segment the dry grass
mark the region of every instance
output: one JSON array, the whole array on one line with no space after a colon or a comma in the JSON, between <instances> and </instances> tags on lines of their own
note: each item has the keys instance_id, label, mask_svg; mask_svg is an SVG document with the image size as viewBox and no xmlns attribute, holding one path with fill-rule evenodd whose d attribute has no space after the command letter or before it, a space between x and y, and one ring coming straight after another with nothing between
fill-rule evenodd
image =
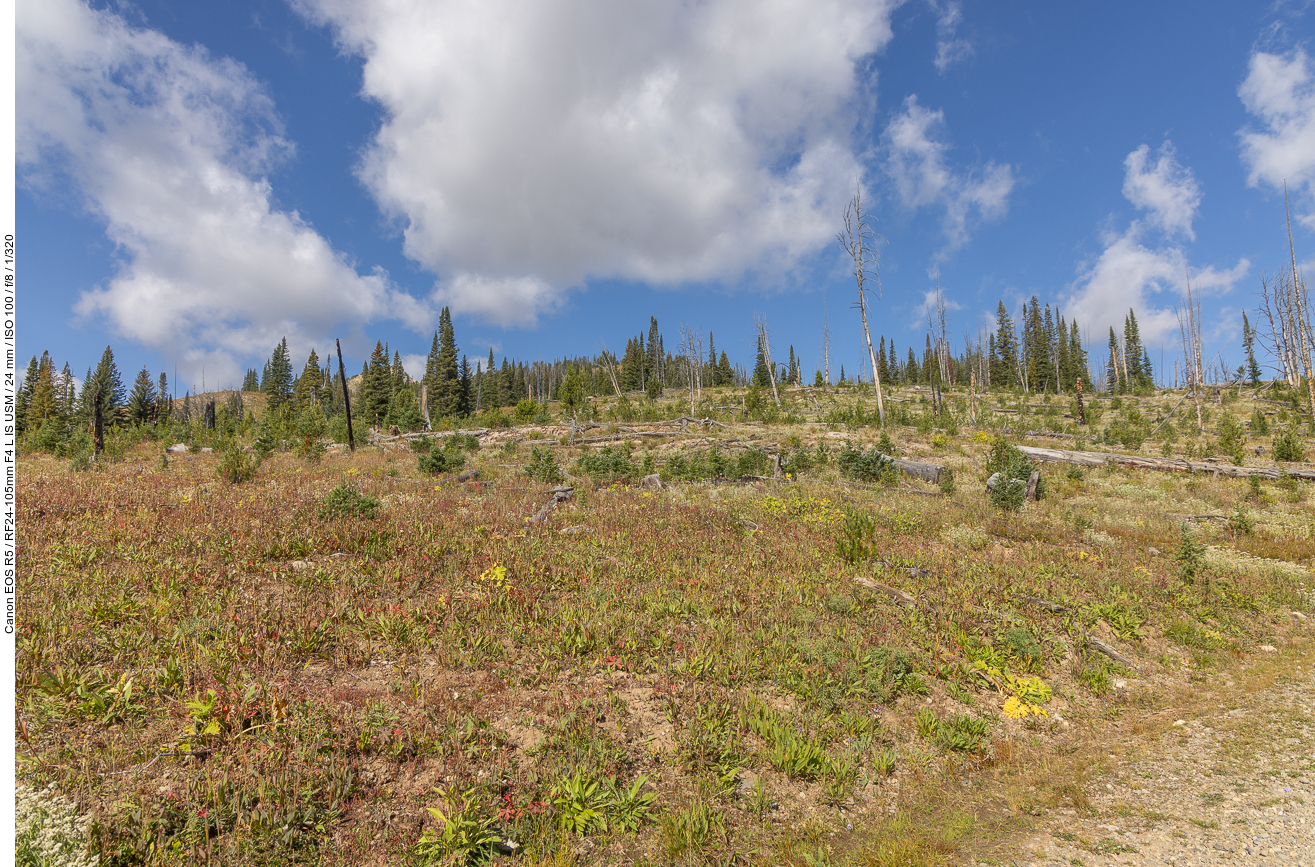
<instances>
[{"instance_id":1,"label":"dry grass","mask_svg":"<svg viewBox=\"0 0 1315 867\"><path fill-rule=\"evenodd\" d=\"M658 492L585 479L545 525L526 524L549 491L520 472L530 451L502 449L503 433L470 458L482 481L468 486L420 475L410 451L334 452L317 466L279 454L243 486L218 481L215 456L192 455L163 470L147 445L102 472L73 474L64 463L29 455L20 465L21 632L19 638L20 777L39 787L51 782L94 814L101 863L384 864L419 858L421 832L442 829L427 807L519 843L515 863L787 863L936 864L989 846L1046 809L1085 809L1084 783L1106 746L1156 728L1190 691L1231 671L1259 644L1282 642L1305 591L1292 569L1310 558L1308 507L1287 494L1253 507L1254 536L1201 524L1202 540L1238 556L1260 550L1278 565L1207 569L1208 580L1181 581L1175 560L1184 501L1228 514L1251 494L1245 482L1096 469L1077 479L1049 466L1050 497L1018 514L996 513L980 493L986 436L901 430L894 437L906 453L954 467L959 490L948 496L846 484L830 463L788 482L686 483ZM833 431L787 424L645 441L656 463L713 441L803 450L876 441L871 429ZM979 745L920 734L917 713L985 720L990 734ZM321 517L323 497L344 482L384 504L377 519ZM847 563L834 544L849 510L871 515L873 560ZM999 707L1030 676L1050 689L1044 716L1004 720ZM1088 632L1117 646L1138 664L1135 676L1083 646ZM913 611L856 582L862 576L904 590L923 604ZM619 796L643 776L651 804ZM1027 603L1036 596L1072 607L1058 615ZM569 796L572 780L598 783L594 795ZM568 470L581 449L553 446ZM545 426L528 438L552 440L566 431ZM594 807L606 830L580 812Z\"/></svg>"}]
</instances>

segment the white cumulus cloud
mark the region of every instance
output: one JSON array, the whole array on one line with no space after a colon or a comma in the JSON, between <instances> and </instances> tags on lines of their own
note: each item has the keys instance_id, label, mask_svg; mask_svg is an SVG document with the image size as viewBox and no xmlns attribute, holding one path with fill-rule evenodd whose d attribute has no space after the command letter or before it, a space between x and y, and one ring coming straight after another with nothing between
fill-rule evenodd
<instances>
[{"instance_id":1,"label":"white cumulus cloud","mask_svg":"<svg viewBox=\"0 0 1315 867\"><path fill-rule=\"evenodd\" d=\"M551 0L530 5L506 0L297 0L307 18L331 26L342 48L364 60L363 95L383 106L386 117L363 158L359 176L403 232L405 254L436 275L436 299L458 311L508 325L528 325L589 278L623 278L672 285L688 281L732 280L757 269L786 268L829 243L860 167L852 146L857 62L891 40L890 13L899 0L720 0L683 4L649 0Z\"/></svg>"},{"instance_id":2,"label":"white cumulus cloud","mask_svg":"<svg viewBox=\"0 0 1315 867\"><path fill-rule=\"evenodd\" d=\"M934 63L939 73L944 74L950 66L971 56L975 50L971 42L958 36L958 29L963 19L962 4L956 0L941 3L936 0L929 0L929 3L938 16L936 31L937 35L937 51Z\"/></svg>"},{"instance_id":3,"label":"white cumulus cloud","mask_svg":"<svg viewBox=\"0 0 1315 867\"><path fill-rule=\"evenodd\" d=\"M1240 131L1242 158L1249 172L1249 183L1254 186L1262 183L1278 188L1286 181L1290 188L1305 188L1305 207L1311 207L1315 198L1315 72L1305 51L1298 49L1284 55L1255 51L1250 60L1249 71L1238 92L1247 110L1258 122L1257 126ZM1301 216L1303 222L1315 230L1315 212Z\"/></svg>"},{"instance_id":4,"label":"white cumulus cloud","mask_svg":"<svg viewBox=\"0 0 1315 867\"><path fill-rule=\"evenodd\" d=\"M1063 309L1084 326L1092 338L1100 342L1112 327L1121 335L1124 318L1130 309L1136 312L1141 336L1149 343L1172 343L1178 336L1177 306L1182 300L1189 278L1194 294L1225 294L1249 272L1250 262L1241 258L1233 268L1192 267L1184 249L1163 241L1178 236L1193 238L1192 226L1202 195L1190 169L1178 164L1171 141L1164 144L1151 164L1149 146L1143 145L1126 156L1123 195L1146 214L1146 221L1134 219L1125 231L1106 233L1103 252L1093 261L1083 266ZM1149 243L1148 236L1157 229L1162 233L1161 244Z\"/></svg>"},{"instance_id":5,"label":"white cumulus cloud","mask_svg":"<svg viewBox=\"0 0 1315 867\"><path fill-rule=\"evenodd\" d=\"M17 12L17 141L19 174L39 194L68 184L90 212L102 220L121 257L119 272L105 285L84 293L74 309L84 316L104 316L121 335L174 356L189 376L205 366L208 381L236 383L243 358L268 355L284 335L299 355L341 322L397 317L421 329L430 322L429 309L391 287L384 273L361 274L298 214L276 208L266 172L293 149L281 135L274 106L252 75L241 65L174 42L157 32L131 26L113 12L91 9L76 0L44 0L19 4Z\"/></svg>"},{"instance_id":6,"label":"white cumulus cloud","mask_svg":"<svg viewBox=\"0 0 1315 867\"><path fill-rule=\"evenodd\" d=\"M1192 224L1200 204L1201 192L1192 172L1178 164L1172 143L1166 141L1157 152L1154 163L1150 164L1150 148L1144 144L1129 154L1125 160L1126 173L1123 188L1123 195L1137 207L1146 210L1152 223L1169 234L1181 234L1191 239L1195 238Z\"/></svg>"},{"instance_id":7,"label":"white cumulus cloud","mask_svg":"<svg viewBox=\"0 0 1315 867\"><path fill-rule=\"evenodd\" d=\"M950 145L943 141L944 114L942 110L931 111L919 104L916 95L910 95L904 102L902 111L891 120L883 134L882 143L886 155L885 170L895 185L896 194L901 204L908 208L940 207L944 209L943 228L950 250L967 242L973 221L998 219L1007 212L1008 198L1015 184L1012 166L991 161L982 166L956 171L946 163Z\"/></svg>"}]
</instances>

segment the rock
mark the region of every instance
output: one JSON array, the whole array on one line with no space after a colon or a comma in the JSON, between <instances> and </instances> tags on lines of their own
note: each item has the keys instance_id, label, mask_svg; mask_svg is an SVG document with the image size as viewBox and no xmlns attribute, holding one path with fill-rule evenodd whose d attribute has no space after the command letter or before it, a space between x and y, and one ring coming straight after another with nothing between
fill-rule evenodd
<instances>
[{"instance_id":1,"label":"rock","mask_svg":"<svg viewBox=\"0 0 1315 867\"><path fill-rule=\"evenodd\" d=\"M1267 644L1263 645L1260 645L1258 649L1263 652L1272 653L1277 652L1277 648L1272 645Z\"/></svg>"},{"instance_id":2,"label":"rock","mask_svg":"<svg viewBox=\"0 0 1315 867\"><path fill-rule=\"evenodd\" d=\"M662 490L664 486L659 474L652 474L641 478L640 488Z\"/></svg>"},{"instance_id":3,"label":"rock","mask_svg":"<svg viewBox=\"0 0 1315 867\"><path fill-rule=\"evenodd\" d=\"M294 571L304 571L309 568L310 564L306 561L300 560L295 560L290 562L290 568Z\"/></svg>"},{"instance_id":4,"label":"rock","mask_svg":"<svg viewBox=\"0 0 1315 867\"><path fill-rule=\"evenodd\" d=\"M988 491L994 490L1004 481L1004 475L1000 472L996 472L987 479L986 486Z\"/></svg>"},{"instance_id":5,"label":"rock","mask_svg":"<svg viewBox=\"0 0 1315 867\"><path fill-rule=\"evenodd\" d=\"M1117 679L1113 681L1113 685L1115 689L1122 690L1127 688L1127 681L1124 679Z\"/></svg>"},{"instance_id":6,"label":"rock","mask_svg":"<svg viewBox=\"0 0 1315 867\"><path fill-rule=\"evenodd\" d=\"M1301 612L1293 611L1292 616L1298 619L1303 621L1307 620L1307 616Z\"/></svg>"},{"instance_id":7,"label":"rock","mask_svg":"<svg viewBox=\"0 0 1315 867\"><path fill-rule=\"evenodd\" d=\"M202 447L199 451L203 454L208 454L214 451L212 447Z\"/></svg>"},{"instance_id":8,"label":"rock","mask_svg":"<svg viewBox=\"0 0 1315 867\"><path fill-rule=\"evenodd\" d=\"M1158 548L1154 547L1148 547L1147 552L1153 555L1158 555L1162 552Z\"/></svg>"},{"instance_id":9,"label":"rock","mask_svg":"<svg viewBox=\"0 0 1315 867\"><path fill-rule=\"evenodd\" d=\"M479 471L472 469L460 473L456 478L456 482L464 482L478 480L480 476Z\"/></svg>"},{"instance_id":10,"label":"rock","mask_svg":"<svg viewBox=\"0 0 1315 867\"><path fill-rule=\"evenodd\" d=\"M562 534L580 534L589 532L589 528L584 525L574 525L576 526L566 527L559 531Z\"/></svg>"},{"instance_id":11,"label":"rock","mask_svg":"<svg viewBox=\"0 0 1315 867\"><path fill-rule=\"evenodd\" d=\"M189 450L188 446L183 443L176 443L166 448L165 451L171 454L186 454Z\"/></svg>"}]
</instances>

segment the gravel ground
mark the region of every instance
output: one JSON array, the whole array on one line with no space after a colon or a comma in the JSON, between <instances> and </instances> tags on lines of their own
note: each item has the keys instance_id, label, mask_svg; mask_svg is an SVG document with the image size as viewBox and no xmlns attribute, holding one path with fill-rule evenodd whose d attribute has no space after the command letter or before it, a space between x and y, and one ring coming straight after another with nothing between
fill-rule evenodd
<instances>
[{"instance_id":1,"label":"gravel ground","mask_svg":"<svg viewBox=\"0 0 1315 867\"><path fill-rule=\"evenodd\" d=\"M1315 671L1307 666L1255 693L1222 690L1216 711L1195 719L1178 720L1141 748L1130 744L1125 757L1110 756L1100 774L1087 780L1089 804L1080 809L1057 809L1017 843L1013 855L996 862L1026 867L1094 867L1101 865L1315 865Z\"/></svg>"}]
</instances>

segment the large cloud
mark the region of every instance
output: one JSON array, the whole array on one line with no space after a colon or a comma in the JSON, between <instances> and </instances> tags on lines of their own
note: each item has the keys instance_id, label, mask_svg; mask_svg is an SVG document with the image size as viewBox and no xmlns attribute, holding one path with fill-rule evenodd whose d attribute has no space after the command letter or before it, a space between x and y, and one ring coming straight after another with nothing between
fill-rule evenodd
<instances>
[{"instance_id":1,"label":"large cloud","mask_svg":"<svg viewBox=\"0 0 1315 867\"><path fill-rule=\"evenodd\" d=\"M1171 343L1178 335L1176 308L1182 299L1189 273L1194 294L1225 294L1249 271L1250 261L1241 258L1233 268L1192 267L1185 250L1166 241L1177 236L1193 237L1192 226L1202 194L1192 172L1177 163L1171 142L1164 142L1153 165L1149 164L1150 148L1144 144L1126 157L1123 196L1146 214L1146 220L1134 219L1125 231L1105 234L1103 252L1083 269L1063 310L1081 323L1098 342L1112 326L1121 335L1123 320L1130 308L1136 311L1141 335L1148 343ZM1172 306L1163 306L1162 295L1172 299ZM1151 242L1157 229L1161 237L1158 245Z\"/></svg>"},{"instance_id":2,"label":"large cloud","mask_svg":"<svg viewBox=\"0 0 1315 867\"><path fill-rule=\"evenodd\" d=\"M237 381L241 358L267 355L284 334L300 353L341 322L397 316L420 328L428 324L430 314L413 299L392 289L383 273L361 275L296 213L277 210L265 172L292 150L281 134L272 103L245 67L172 42L158 32L131 27L111 12L92 10L74 0L46 0L18 4L17 137L19 169L37 191L68 183L83 197L86 207L103 220L123 259L119 273L107 285L83 294L75 309L83 315L105 315L122 335L175 356L190 374L204 363L213 382Z\"/></svg>"},{"instance_id":3,"label":"large cloud","mask_svg":"<svg viewBox=\"0 0 1315 867\"><path fill-rule=\"evenodd\" d=\"M1305 52L1299 49L1284 56L1262 52L1252 54L1248 76L1239 88L1239 95L1248 111L1260 122L1260 127L1241 131L1242 157L1249 171L1249 182L1252 186L1264 183L1277 188L1285 182L1291 187L1303 188L1306 196L1302 206L1310 209L1315 192L1315 73ZM1301 216L1303 222L1315 230L1315 212Z\"/></svg>"},{"instance_id":4,"label":"large cloud","mask_svg":"<svg viewBox=\"0 0 1315 867\"><path fill-rule=\"evenodd\" d=\"M882 143L886 155L885 170L894 182L897 195L902 205L910 208L937 207L944 209L943 226L949 249L959 247L968 240L973 221L998 219L1006 213L1009 195L1015 183L1012 166L988 162L982 167L957 172L949 166L946 159L950 146L943 141L944 114L942 110L932 111L919 104L916 94L906 98L901 112L892 119L883 133Z\"/></svg>"},{"instance_id":5,"label":"large cloud","mask_svg":"<svg viewBox=\"0 0 1315 867\"><path fill-rule=\"evenodd\" d=\"M619 277L663 284L737 278L749 270L786 267L830 242L860 167L850 145L857 62L891 40L890 13L898 0L709 0L699 3L550 0L530 5L506 0L298 0L308 18L331 25L343 49L364 58L364 94L384 107L387 116L363 160L360 175L379 203L403 227L405 253L438 277L436 294L454 309L496 322L525 324L560 302L566 291L591 277Z\"/></svg>"}]
</instances>

